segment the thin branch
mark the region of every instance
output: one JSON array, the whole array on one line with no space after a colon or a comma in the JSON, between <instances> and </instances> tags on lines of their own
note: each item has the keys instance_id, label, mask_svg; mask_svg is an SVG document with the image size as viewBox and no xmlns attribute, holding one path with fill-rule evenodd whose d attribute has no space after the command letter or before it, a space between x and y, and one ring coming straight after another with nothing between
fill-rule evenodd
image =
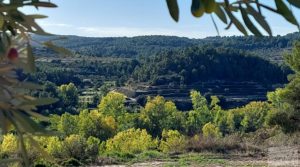
<instances>
[{"instance_id":1,"label":"thin branch","mask_svg":"<svg viewBox=\"0 0 300 167\"><path fill-rule=\"evenodd\" d=\"M214 19L212 14L210 14L211 19L215 28L217 32L218 36L220 36L220 33L217 25Z\"/></svg>"},{"instance_id":2,"label":"thin branch","mask_svg":"<svg viewBox=\"0 0 300 167\"><path fill-rule=\"evenodd\" d=\"M257 4L260 6L275 13L277 13L279 12L275 9L263 4Z\"/></svg>"}]
</instances>

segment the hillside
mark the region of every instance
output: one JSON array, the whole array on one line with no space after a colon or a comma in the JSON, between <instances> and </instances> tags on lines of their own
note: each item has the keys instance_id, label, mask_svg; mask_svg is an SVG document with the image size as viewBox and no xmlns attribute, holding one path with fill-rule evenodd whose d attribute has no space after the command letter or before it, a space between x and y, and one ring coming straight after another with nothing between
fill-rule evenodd
<instances>
[{"instance_id":1,"label":"hillside","mask_svg":"<svg viewBox=\"0 0 300 167\"><path fill-rule=\"evenodd\" d=\"M202 39L193 39L171 36L140 36L131 38L125 37L114 37L104 38L90 37L68 36L63 36L67 38L59 41L54 41L59 45L68 48L81 55L87 56L106 57L125 57L130 58L137 57L154 55L163 51L175 50L193 46L210 46L239 49L250 52L251 54L276 62L282 62L282 53L287 50L291 49L293 41L300 39L300 33L294 33L283 36L268 37L256 38L252 36L244 37L239 36L225 37L210 37ZM62 36L40 37L42 36L33 35L33 39L40 41L46 41L50 39L56 39ZM37 53L42 56L46 51L49 55L48 51L47 51L38 47Z\"/></svg>"}]
</instances>

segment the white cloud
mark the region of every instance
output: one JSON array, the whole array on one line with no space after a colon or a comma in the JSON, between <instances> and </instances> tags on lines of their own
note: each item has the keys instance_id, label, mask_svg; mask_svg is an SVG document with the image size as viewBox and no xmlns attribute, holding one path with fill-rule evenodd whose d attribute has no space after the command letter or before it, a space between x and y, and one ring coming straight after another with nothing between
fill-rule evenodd
<instances>
[{"instance_id":1,"label":"white cloud","mask_svg":"<svg viewBox=\"0 0 300 167\"><path fill-rule=\"evenodd\" d=\"M53 23L42 21L40 21L39 24L44 27L60 27L69 28L73 27L73 26L69 24L59 23Z\"/></svg>"},{"instance_id":2,"label":"white cloud","mask_svg":"<svg viewBox=\"0 0 300 167\"><path fill-rule=\"evenodd\" d=\"M80 33L78 34L81 34L85 36L100 37L120 37L125 36L129 37L147 35L160 35L177 36L181 36L193 38L202 38L208 35L210 33L206 33L196 30L177 29L159 28L150 28L130 27L79 27L78 29ZM216 35L215 31L214 34L210 34L211 35Z\"/></svg>"}]
</instances>

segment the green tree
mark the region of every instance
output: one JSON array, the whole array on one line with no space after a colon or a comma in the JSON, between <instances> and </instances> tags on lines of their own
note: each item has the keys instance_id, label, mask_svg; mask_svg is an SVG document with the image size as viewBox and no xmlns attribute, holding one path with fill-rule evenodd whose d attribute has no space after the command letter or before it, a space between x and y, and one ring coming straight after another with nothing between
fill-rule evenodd
<instances>
[{"instance_id":1,"label":"green tree","mask_svg":"<svg viewBox=\"0 0 300 167\"><path fill-rule=\"evenodd\" d=\"M203 136L208 137L218 138L222 136L222 133L221 133L219 128L210 122L206 124L205 124L202 129L203 135Z\"/></svg>"},{"instance_id":2,"label":"green tree","mask_svg":"<svg viewBox=\"0 0 300 167\"><path fill-rule=\"evenodd\" d=\"M52 136L54 137L48 137L50 138L46 141L47 147L46 145L46 150L49 154L55 158L60 159L64 158L63 144L57 136Z\"/></svg>"},{"instance_id":3,"label":"green tree","mask_svg":"<svg viewBox=\"0 0 300 167\"><path fill-rule=\"evenodd\" d=\"M100 112L104 113L106 115L112 116L116 119L118 119L118 117L122 116L126 113L126 109L124 105L125 101L125 95L122 94L117 92L112 91L107 94L107 95L102 98L100 103L98 107Z\"/></svg>"},{"instance_id":4,"label":"green tree","mask_svg":"<svg viewBox=\"0 0 300 167\"><path fill-rule=\"evenodd\" d=\"M109 152L129 153L140 153L144 151L155 149L157 146L157 141L152 139L152 137L150 134L149 135L145 129L141 130L142 129L128 129L128 130L121 132L120 132L112 138L106 141L106 151Z\"/></svg>"},{"instance_id":5,"label":"green tree","mask_svg":"<svg viewBox=\"0 0 300 167\"><path fill-rule=\"evenodd\" d=\"M184 135L180 134L180 132L176 130L163 130L162 134L162 138L160 142L159 148L162 152L167 153L177 153L184 152L186 147L187 141Z\"/></svg>"},{"instance_id":6,"label":"green tree","mask_svg":"<svg viewBox=\"0 0 300 167\"><path fill-rule=\"evenodd\" d=\"M244 115L241 111L240 113L240 108L234 108L236 109L232 109L228 111L227 112L226 121L226 125L228 126L230 134L231 133L237 131L242 131L243 127L242 127L241 123L244 117Z\"/></svg>"},{"instance_id":7,"label":"green tree","mask_svg":"<svg viewBox=\"0 0 300 167\"><path fill-rule=\"evenodd\" d=\"M275 124L279 125L287 132L292 132L300 130L300 111L299 107L300 101L300 42L296 42L292 54L287 54L285 57L286 62L295 73L290 76L290 82L286 86L286 87L282 89L278 89L274 92L268 94L268 98L271 102L273 107L268 116L268 122L273 125Z\"/></svg>"},{"instance_id":8,"label":"green tree","mask_svg":"<svg viewBox=\"0 0 300 167\"><path fill-rule=\"evenodd\" d=\"M228 112L229 111L219 110L218 110L214 118L214 119L213 123L217 126L224 135L229 133L230 131L230 129L227 122Z\"/></svg>"},{"instance_id":9,"label":"green tree","mask_svg":"<svg viewBox=\"0 0 300 167\"><path fill-rule=\"evenodd\" d=\"M46 92L47 92L48 96L51 97L57 98L58 96L57 86L53 83L48 81L46 81L44 85L44 87L43 91Z\"/></svg>"},{"instance_id":10,"label":"green tree","mask_svg":"<svg viewBox=\"0 0 300 167\"><path fill-rule=\"evenodd\" d=\"M216 96L211 96L210 111L212 115L213 119L213 123L219 128L222 134L226 134L229 133L229 128L227 124L227 116L228 112L223 110L222 109L218 104L220 101L218 97Z\"/></svg>"},{"instance_id":11,"label":"green tree","mask_svg":"<svg viewBox=\"0 0 300 167\"><path fill-rule=\"evenodd\" d=\"M201 132L202 127L207 123L211 121L212 121L212 115L207 104L207 101L205 97L200 94L202 93L195 91L191 91L191 97L193 106L193 110L188 113L187 122L186 121L187 131L189 135L192 135Z\"/></svg>"},{"instance_id":12,"label":"green tree","mask_svg":"<svg viewBox=\"0 0 300 167\"><path fill-rule=\"evenodd\" d=\"M176 130L183 131L184 127L184 115L180 112L177 109L174 103L170 101L166 101L163 97L159 96L157 96L152 99L149 97L144 109L141 111L140 116L140 121L141 119L143 125L142 126L147 129L148 132L153 136L160 136L162 133L163 129L170 130Z\"/></svg>"},{"instance_id":13,"label":"green tree","mask_svg":"<svg viewBox=\"0 0 300 167\"><path fill-rule=\"evenodd\" d=\"M268 103L264 102L251 102L241 109L244 115L244 117L241 123L245 132L248 132L255 131L260 128L262 128L265 124L266 116L270 109L270 105Z\"/></svg>"},{"instance_id":14,"label":"green tree","mask_svg":"<svg viewBox=\"0 0 300 167\"><path fill-rule=\"evenodd\" d=\"M87 138L91 136L98 138L103 141L104 140L106 140L111 137L116 133L117 125L115 119L111 116L106 116L102 113L95 110L89 111L85 110L81 112L80 113L78 117L78 128L79 134Z\"/></svg>"},{"instance_id":15,"label":"green tree","mask_svg":"<svg viewBox=\"0 0 300 167\"><path fill-rule=\"evenodd\" d=\"M69 84L62 85L58 87L59 97L60 97L62 102L63 102L65 108L76 107L78 104L78 91L76 87L73 83L69 83Z\"/></svg>"},{"instance_id":16,"label":"green tree","mask_svg":"<svg viewBox=\"0 0 300 167\"><path fill-rule=\"evenodd\" d=\"M222 110L222 109L219 105L220 101L218 97L216 96L211 96L210 109L213 115L215 116L218 111Z\"/></svg>"},{"instance_id":17,"label":"green tree","mask_svg":"<svg viewBox=\"0 0 300 167\"><path fill-rule=\"evenodd\" d=\"M78 116L72 115L68 113L64 113L66 114L63 114L60 118L59 122L57 126L57 130L60 132L61 132L66 136L68 136L72 134L78 134Z\"/></svg>"}]
</instances>

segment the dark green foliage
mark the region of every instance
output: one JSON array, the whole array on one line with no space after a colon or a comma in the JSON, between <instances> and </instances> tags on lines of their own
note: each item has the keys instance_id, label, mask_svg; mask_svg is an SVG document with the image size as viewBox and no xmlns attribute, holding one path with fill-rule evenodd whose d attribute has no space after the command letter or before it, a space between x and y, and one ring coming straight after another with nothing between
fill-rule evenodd
<instances>
[{"instance_id":1,"label":"dark green foliage","mask_svg":"<svg viewBox=\"0 0 300 167\"><path fill-rule=\"evenodd\" d=\"M150 81L154 85L162 85L170 83L183 84L190 84L201 81L217 80L252 81L266 83L282 83L286 81L286 72L276 65L272 64L265 60L256 57L250 56L245 53L230 49L219 48L215 49L209 46L205 47L195 47L180 51L171 51L162 53L158 56L152 57L143 61L141 67L135 69L133 76L137 81Z\"/></svg>"},{"instance_id":2,"label":"dark green foliage","mask_svg":"<svg viewBox=\"0 0 300 167\"><path fill-rule=\"evenodd\" d=\"M71 158L67 160L62 162L62 166L70 167L81 166L82 166L82 162L81 164L80 161L76 160L78 159Z\"/></svg>"},{"instance_id":3,"label":"dark green foliage","mask_svg":"<svg viewBox=\"0 0 300 167\"><path fill-rule=\"evenodd\" d=\"M299 131L300 129L300 73L300 42L296 43L292 53L285 56L287 64L294 70L294 74L289 77L290 81L285 88L281 89L277 89L274 93L270 93L268 97L273 104L273 110L269 113L269 117L268 119L270 124L276 124L281 126L286 132L290 132Z\"/></svg>"},{"instance_id":4,"label":"dark green foliage","mask_svg":"<svg viewBox=\"0 0 300 167\"><path fill-rule=\"evenodd\" d=\"M58 165L50 162L48 162L44 160L37 160L34 164L33 166L36 167L60 167Z\"/></svg>"}]
</instances>

